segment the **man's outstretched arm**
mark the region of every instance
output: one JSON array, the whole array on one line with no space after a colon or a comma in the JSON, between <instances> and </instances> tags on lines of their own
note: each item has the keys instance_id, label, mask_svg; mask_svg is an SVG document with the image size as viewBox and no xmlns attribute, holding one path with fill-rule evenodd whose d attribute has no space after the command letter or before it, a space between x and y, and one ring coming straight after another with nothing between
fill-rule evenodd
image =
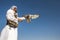
<instances>
[{"instance_id":1,"label":"man's outstretched arm","mask_svg":"<svg viewBox=\"0 0 60 40\"><path fill-rule=\"evenodd\" d=\"M26 17L18 17L18 21L20 22L26 19L24 18Z\"/></svg>"}]
</instances>

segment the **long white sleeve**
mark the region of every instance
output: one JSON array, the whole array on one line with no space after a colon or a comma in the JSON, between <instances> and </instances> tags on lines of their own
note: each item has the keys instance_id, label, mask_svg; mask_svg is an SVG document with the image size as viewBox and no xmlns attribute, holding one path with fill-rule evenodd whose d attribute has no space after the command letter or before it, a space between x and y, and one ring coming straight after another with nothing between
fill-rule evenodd
<instances>
[{"instance_id":1,"label":"long white sleeve","mask_svg":"<svg viewBox=\"0 0 60 40\"><path fill-rule=\"evenodd\" d=\"M18 19L25 20L25 17L18 17Z\"/></svg>"}]
</instances>

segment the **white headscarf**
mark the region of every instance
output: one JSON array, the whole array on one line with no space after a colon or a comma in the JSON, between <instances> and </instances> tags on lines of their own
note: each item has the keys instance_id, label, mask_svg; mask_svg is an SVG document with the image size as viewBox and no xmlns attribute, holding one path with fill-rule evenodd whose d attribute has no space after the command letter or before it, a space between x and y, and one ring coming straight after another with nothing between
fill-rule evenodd
<instances>
[{"instance_id":1,"label":"white headscarf","mask_svg":"<svg viewBox=\"0 0 60 40\"><path fill-rule=\"evenodd\" d=\"M11 9L17 8L17 6L12 6Z\"/></svg>"}]
</instances>

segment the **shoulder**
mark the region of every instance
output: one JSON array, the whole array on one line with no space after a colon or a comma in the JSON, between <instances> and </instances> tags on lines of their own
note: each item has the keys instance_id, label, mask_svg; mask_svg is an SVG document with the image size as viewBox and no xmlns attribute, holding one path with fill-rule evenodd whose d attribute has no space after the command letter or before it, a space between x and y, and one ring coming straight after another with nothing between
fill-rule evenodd
<instances>
[{"instance_id":1,"label":"shoulder","mask_svg":"<svg viewBox=\"0 0 60 40\"><path fill-rule=\"evenodd\" d=\"M9 9L8 11L7 9L7 13L13 13L13 10Z\"/></svg>"}]
</instances>

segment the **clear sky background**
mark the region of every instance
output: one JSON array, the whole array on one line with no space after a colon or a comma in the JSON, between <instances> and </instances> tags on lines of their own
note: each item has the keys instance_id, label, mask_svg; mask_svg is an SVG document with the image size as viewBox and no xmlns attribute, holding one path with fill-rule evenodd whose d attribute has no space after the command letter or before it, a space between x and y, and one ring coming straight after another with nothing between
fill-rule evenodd
<instances>
[{"instance_id":1,"label":"clear sky background","mask_svg":"<svg viewBox=\"0 0 60 40\"><path fill-rule=\"evenodd\" d=\"M24 21L20 23L19 22L18 31L18 37L19 35L18 40L60 40L60 1L58 0L0 0L0 31L5 27L6 23L6 12L12 5L16 5L18 8L18 14L20 18L22 15L30 13L31 14L36 14L34 13L40 14L40 18L36 19L37 20L32 20L31 23L28 24L26 21Z\"/></svg>"}]
</instances>

